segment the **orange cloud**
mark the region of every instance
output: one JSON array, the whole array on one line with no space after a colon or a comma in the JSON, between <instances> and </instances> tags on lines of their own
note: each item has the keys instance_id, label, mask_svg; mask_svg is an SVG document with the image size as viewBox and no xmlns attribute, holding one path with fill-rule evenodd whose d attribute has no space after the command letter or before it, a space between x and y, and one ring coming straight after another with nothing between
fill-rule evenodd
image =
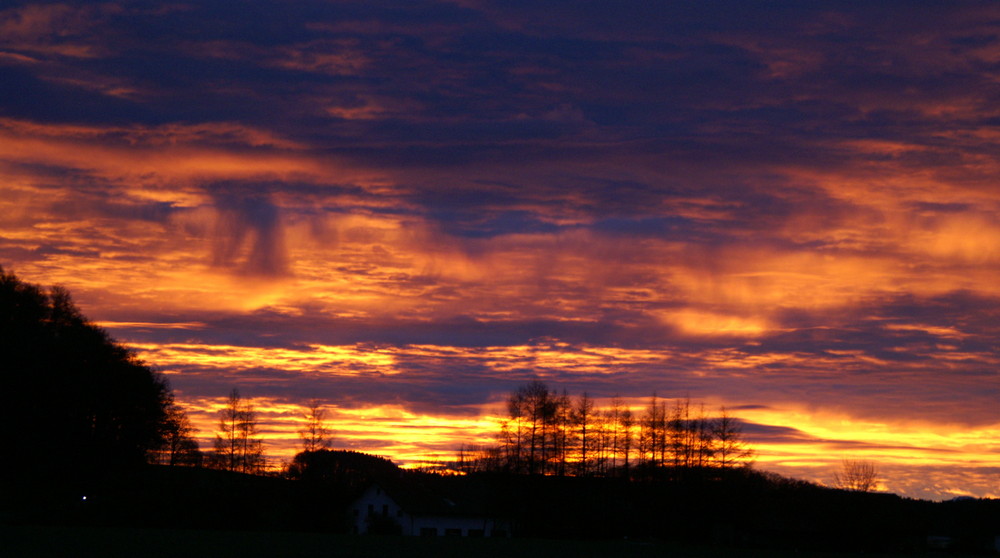
<instances>
[{"instance_id":1,"label":"orange cloud","mask_svg":"<svg viewBox=\"0 0 1000 558\"><path fill-rule=\"evenodd\" d=\"M21 7L0 11L0 45L25 52L44 55L55 55L73 58L91 58L99 55L103 50L85 37L89 33L97 26L102 14L113 12L119 9L113 4L84 7L76 7L65 4L29 4Z\"/></svg>"}]
</instances>

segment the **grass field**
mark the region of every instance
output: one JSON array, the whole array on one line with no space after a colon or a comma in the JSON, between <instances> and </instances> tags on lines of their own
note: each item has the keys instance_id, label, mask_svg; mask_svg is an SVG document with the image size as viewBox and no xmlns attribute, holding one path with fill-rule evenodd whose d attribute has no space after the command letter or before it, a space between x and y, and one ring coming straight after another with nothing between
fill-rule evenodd
<instances>
[{"instance_id":1,"label":"grass field","mask_svg":"<svg viewBox=\"0 0 1000 558\"><path fill-rule=\"evenodd\" d=\"M423 557L446 558L649 558L653 557L688 558L843 557L843 554L685 546L667 543L643 541L575 541L520 539L489 539L369 537L307 533L272 532L249 532L107 528L13 526L0 526L0 554L5 558L116 558L121 557L162 558L409 558ZM876 554L864 554L869 558L880 556Z\"/></svg>"}]
</instances>

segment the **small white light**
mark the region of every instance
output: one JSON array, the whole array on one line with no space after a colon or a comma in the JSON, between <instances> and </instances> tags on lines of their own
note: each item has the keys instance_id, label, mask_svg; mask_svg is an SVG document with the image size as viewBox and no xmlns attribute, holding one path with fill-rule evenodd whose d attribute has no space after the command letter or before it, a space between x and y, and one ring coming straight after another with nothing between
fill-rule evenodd
<instances>
[{"instance_id":1,"label":"small white light","mask_svg":"<svg viewBox=\"0 0 1000 558\"><path fill-rule=\"evenodd\" d=\"M87 500L87 496L85 494L83 497L82 495L82 500L85 501Z\"/></svg>"}]
</instances>

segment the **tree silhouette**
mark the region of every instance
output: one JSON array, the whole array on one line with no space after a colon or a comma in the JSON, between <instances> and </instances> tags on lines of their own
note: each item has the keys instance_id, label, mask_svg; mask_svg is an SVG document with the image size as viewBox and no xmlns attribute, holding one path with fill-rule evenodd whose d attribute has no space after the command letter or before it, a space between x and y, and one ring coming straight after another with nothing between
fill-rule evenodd
<instances>
[{"instance_id":1,"label":"tree silhouette","mask_svg":"<svg viewBox=\"0 0 1000 558\"><path fill-rule=\"evenodd\" d=\"M628 477L630 469L630 458L634 442L634 437L633 433L635 422L632 411L628 407L624 407L619 414L620 434L620 448L623 459L623 465L624 476Z\"/></svg>"},{"instance_id":2,"label":"tree silhouette","mask_svg":"<svg viewBox=\"0 0 1000 558\"><path fill-rule=\"evenodd\" d=\"M166 408L166 419L163 424L163 444L152 461L169 466L201 466L203 459L202 454L194 437L195 430L183 409L171 399Z\"/></svg>"},{"instance_id":3,"label":"tree silhouette","mask_svg":"<svg viewBox=\"0 0 1000 558\"><path fill-rule=\"evenodd\" d=\"M556 413L556 397L542 381L534 380L515 391L507 402L512 417L518 421L518 431L517 442L519 446L514 452L518 457L517 469L523 469L529 474L543 472L550 450L549 442L556 439L552 434Z\"/></svg>"},{"instance_id":4,"label":"tree silhouette","mask_svg":"<svg viewBox=\"0 0 1000 558\"><path fill-rule=\"evenodd\" d=\"M594 402L585 391L578 399L573 411L573 419L577 429L578 456L577 467L577 475L586 476L591 472L591 463L596 445L595 436L595 429ZM588 450L591 451L588 457Z\"/></svg>"},{"instance_id":5,"label":"tree silhouette","mask_svg":"<svg viewBox=\"0 0 1000 558\"><path fill-rule=\"evenodd\" d=\"M574 411L572 402L568 393L564 390L559 396L552 396L552 415L550 427L553 444L552 466L548 472L560 476L566 476L569 472L571 446L573 442L572 426L574 419Z\"/></svg>"},{"instance_id":6,"label":"tree silhouette","mask_svg":"<svg viewBox=\"0 0 1000 558\"><path fill-rule=\"evenodd\" d=\"M252 403L244 401L241 397L237 388L233 388L228 397L226 406L219 411L219 424L211 464L213 468L252 474L262 472L264 465L263 441L257 437L256 420L256 413Z\"/></svg>"},{"instance_id":7,"label":"tree silhouette","mask_svg":"<svg viewBox=\"0 0 1000 558\"><path fill-rule=\"evenodd\" d=\"M730 468L740 463L748 463L753 459L754 453L743 438L741 423L729 414L727 408L723 406L720 410L720 415L712 421L711 432L714 438L714 457L718 466L724 469Z\"/></svg>"},{"instance_id":8,"label":"tree silhouette","mask_svg":"<svg viewBox=\"0 0 1000 558\"><path fill-rule=\"evenodd\" d=\"M322 449L327 449L331 446L330 431L326 424L326 411L318 400L311 400L308 406L308 412L306 416L306 425L298 432L302 441L304 452L313 452Z\"/></svg>"},{"instance_id":9,"label":"tree silhouette","mask_svg":"<svg viewBox=\"0 0 1000 558\"><path fill-rule=\"evenodd\" d=\"M663 464L666 451L666 411L665 404L659 400L656 393L654 392L643 416L640 423L641 424L639 444L639 451L641 458L646 465L659 466Z\"/></svg>"},{"instance_id":10,"label":"tree silhouette","mask_svg":"<svg viewBox=\"0 0 1000 558\"><path fill-rule=\"evenodd\" d=\"M842 461L840 471L834 474L834 486L841 489L859 492L869 492L873 491L877 488L879 480L879 476L877 468L873 461L846 459Z\"/></svg>"},{"instance_id":11,"label":"tree silhouette","mask_svg":"<svg viewBox=\"0 0 1000 558\"><path fill-rule=\"evenodd\" d=\"M360 489L373 480L398 477L400 469L388 459L352 451L322 449L314 451L304 451L295 455L286 472L289 478L313 483L338 485L347 491Z\"/></svg>"}]
</instances>

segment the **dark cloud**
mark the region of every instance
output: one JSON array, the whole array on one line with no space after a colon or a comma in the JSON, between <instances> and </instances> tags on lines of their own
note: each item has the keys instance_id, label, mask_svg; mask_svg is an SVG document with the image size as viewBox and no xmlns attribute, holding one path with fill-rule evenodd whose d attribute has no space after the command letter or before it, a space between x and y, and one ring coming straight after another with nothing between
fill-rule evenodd
<instances>
[{"instance_id":1,"label":"dark cloud","mask_svg":"<svg viewBox=\"0 0 1000 558\"><path fill-rule=\"evenodd\" d=\"M245 193L239 184L216 184L211 189L217 216L213 233L212 263L217 266L237 268L241 271L253 275L280 276L289 273L288 259L284 243L284 231L279 207L272 203L269 195L256 192L252 186Z\"/></svg>"}]
</instances>

